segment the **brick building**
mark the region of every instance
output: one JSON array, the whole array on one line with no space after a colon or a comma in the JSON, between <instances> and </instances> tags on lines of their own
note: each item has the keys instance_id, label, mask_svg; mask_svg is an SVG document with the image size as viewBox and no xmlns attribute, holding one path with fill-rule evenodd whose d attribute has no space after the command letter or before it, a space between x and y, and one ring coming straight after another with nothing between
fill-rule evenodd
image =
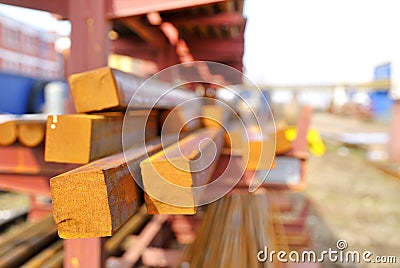
<instances>
[{"instance_id":1,"label":"brick building","mask_svg":"<svg viewBox=\"0 0 400 268\"><path fill-rule=\"evenodd\" d=\"M63 78L63 59L61 55L56 52L54 45L57 37L57 33L42 30L32 26L15 20L0 13L0 71L9 72L17 74L29 76L37 78L52 79Z\"/></svg>"}]
</instances>

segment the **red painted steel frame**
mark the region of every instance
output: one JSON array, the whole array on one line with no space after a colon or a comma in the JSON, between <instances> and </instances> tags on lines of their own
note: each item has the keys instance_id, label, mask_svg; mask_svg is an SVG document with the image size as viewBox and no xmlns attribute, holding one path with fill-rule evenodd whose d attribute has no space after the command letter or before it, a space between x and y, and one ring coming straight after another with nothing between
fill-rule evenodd
<instances>
[{"instance_id":1,"label":"red painted steel frame","mask_svg":"<svg viewBox=\"0 0 400 268\"><path fill-rule=\"evenodd\" d=\"M180 263L184 256L184 252L180 251L182 250L165 249L150 247L143 252L142 257L142 261L144 265L152 267L178 267Z\"/></svg>"},{"instance_id":2,"label":"red painted steel frame","mask_svg":"<svg viewBox=\"0 0 400 268\"><path fill-rule=\"evenodd\" d=\"M112 19L137 15L157 11L169 10L225 1L223 0L139 0L134 1L118 0L70 0L66 1L58 0L49 1L41 0L32 1L24 0L5 0L3 3L57 13L70 20L72 24L72 29L71 38L72 42L70 55L67 64L67 75L92 69L105 66L107 65L107 57L110 51L110 41L108 38L108 33L111 28L109 19ZM105 262L104 246L104 238L93 238L89 239L75 239L65 240L64 246L65 250L64 267L68 268L85 267L104 267ZM157 58L163 62L161 65L165 65L170 59L170 55L166 58Z\"/></svg>"},{"instance_id":3,"label":"red painted steel frame","mask_svg":"<svg viewBox=\"0 0 400 268\"><path fill-rule=\"evenodd\" d=\"M390 134L390 138L388 146L388 152L390 160L391 160L397 163L400 163L400 101L398 100L397 100L394 106L393 111L393 118L391 124Z\"/></svg>"},{"instance_id":4,"label":"red painted steel frame","mask_svg":"<svg viewBox=\"0 0 400 268\"><path fill-rule=\"evenodd\" d=\"M76 165L55 163L44 162L44 145L42 144L36 147L28 147L17 144L9 146L0 146L0 174L10 174L33 175L39 175L48 177L48 178L74 168L78 166Z\"/></svg>"},{"instance_id":5,"label":"red painted steel frame","mask_svg":"<svg viewBox=\"0 0 400 268\"><path fill-rule=\"evenodd\" d=\"M71 169L78 165L48 163L43 160L44 152L44 148L43 144L34 148L22 146L18 144L15 144L11 146L0 147L0 189L28 194L31 200L31 205L28 218L31 220L36 220L46 215L51 212L51 204L38 202L36 197L40 196L50 197L50 192L49 179L53 176Z\"/></svg>"},{"instance_id":6,"label":"red painted steel frame","mask_svg":"<svg viewBox=\"0 0 400 268\"><path fill-rule=\"evenodd\" d=\"M110 21L105 19L106 7L106 0L97 1L99 0L69 0L68 2L69 18L72 24L71 39L71 52L68 64L68 74L81 72L100 67L107 66L110 47L110 41L108 38L108 33L111 28Z\"/></svg>"},{"instance_id":7,"label":"red painted steel frame","mask_svg":"<svg viewBox=\"0 0 400 268\"><path fill-rule=\"evenodd\" d=\"M107 10L106 15L108 19L112 19L132 16L150 13L151 12L157 12L176 9L180 9L190 7L208 4L226 1L227 0L137 0L133 1L121 0L108 0Z\"/></svg>"},{"instance_id":8,"label":"red painted steel frame","mask_svg":"<svg viewBox=\"0 0 400 268\"><path fill-rule=\"evenodd\" d=\"M58 14L63 16L64 18L68 16L67 11L68 11L67 7L68 3L68 1L60 0L54 0L50 1L46 0L34 0L36 1L28 0L2 0L1 3L11 5L28 8L40 10Z\"/></svg>"},{"instance_id":9,"label":"red painted steel frame","mask_svg":"<svg viewBox=\"0 0 400 268\"><path fill-rule=\"evenodd\" d=\"M105 238L87 238L83 239L74 239L64 240L64 249L65 253L64 260L64 267L78 268L79 267L85 268L88 267L105 267L105 263L106 255L104 248Z\"/></svg>"},{"instance_id":10,"label":"red painted steel frame","mask_svg":"<svg viewBox=\"0 0 400 268\"><path fill-rule=\"evenodd\" d=\"M6 190L24 193L31 195L41 195L50 197L49 177L45 176L36 175L14 174L6 174L0 173L0 188Z\"/></svg>"}]
</instances>

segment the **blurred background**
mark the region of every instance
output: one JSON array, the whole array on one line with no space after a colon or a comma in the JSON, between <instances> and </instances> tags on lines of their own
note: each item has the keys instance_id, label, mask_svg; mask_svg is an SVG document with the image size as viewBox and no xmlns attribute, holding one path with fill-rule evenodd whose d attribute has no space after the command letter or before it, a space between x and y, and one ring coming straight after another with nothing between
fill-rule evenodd
<instances>
[{"instance_id":1,"label":"blurred background","mask_svg":"<svg viewBox=\"0 0 400 268\"><path fill-rule=\"evenodd\" d=\"M362 251L369 250L376 255L396 255L400 263L400 179L400 38L396 35L400 19L397 13L397 0L343 0L329 1L307 0L258 1L254 0L214 1L201 1L199 5L184 0L179 7L160 0L160 6L141 3L130 7L119 0L111 8L105 4L97 5L95 1L69 1L68 7L60 3L8 0L0 3L0 113L9 116L28 114L61 114L73 111L66 78L71 74L106 65L143 77L147 77L171 65L196 60L214 61L226 64L244 73L245 77L226 77L216 69L209 67L203 72L188 70L186 74L176 74L166 80L182 79L186 75L237 86L242 97L257 107L259 95L253 93L258 87L269 101L277 128L284 129L284 138L293 142L303 106L312 107L313 113L306 137L309 155L305 177L308 185L303 190L290 192L289 200L308 200L312 204L304 217L308 237L308 245L320 251L335 246L338 239L347 240L350 249ZM0 207L0 219L4 215L1 231L5 232L27 214L32 203L32 195L1 182ZM191 88L207 96L208 88L215 90L215 86L202 84ZM397 267L396 264L359 264L355 267ZM322 267L354 267L341 264L324 263ZM49 201L49 197L38 194L39 198ZM4 162L8 155L2 154L0 160Z\"/></svg>"}]
</instances>

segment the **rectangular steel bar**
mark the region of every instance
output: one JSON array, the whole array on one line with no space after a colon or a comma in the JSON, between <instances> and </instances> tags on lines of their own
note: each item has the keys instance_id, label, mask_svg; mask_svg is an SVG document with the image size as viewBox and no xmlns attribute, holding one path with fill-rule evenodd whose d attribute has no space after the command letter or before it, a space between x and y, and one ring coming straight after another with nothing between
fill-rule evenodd
<instances>
[{"instance_id":1,"label":"rectangular steel bar","mask_svg":"<svg viewBox=\"0 0 400 268\"><path fill-rule=\"evenodd\" d=\"M99 111L112 109L115 110L126 110L133 95L135 97L129 108L142 109L149 109L154 107L159 108L171 108L196 97L195 93L187 90L181 90L175 89L170 93L166 92L174 85L153 79L148 81L140 91L139 87L143 84L146 79L134 75L112 69L108 67L104 67L86 72L70 75L69 82L76 110L79 113Z\"/></svg>"},{"instance_id":2,"label":"rectangular steel bar","mask_svg":"<svg viewBox=\"0 0 400 268\"><path fill-rule=\"evenodd\" d=\"M55 242L51 245L32 258L22 266L20 267L22 268L26 268L39 267L45 263L50 259L57 253L61 251L63 247L63 243L61 239Z\"/></svg>"},{"instance_id":3,"label":"rectangular steel bar","mask_svg":"<svg viewBox=\"0 0 400 268\"><path fill-rule=\"evenodd\" d=\"M124 117L119 115L111 116L77 114L73 115L50 116L47 122L47 129L45 153L45 160L51 162L77 163L84 164L91 161L122 150L122 129L124 121ZM147 114L143 112L137 111L126 117L124 131L125 136L124 143L128 147L136 143L140 143L147 138L151 138L156 136L158 131L157 126L157 119L154 115L147 118ZM143 132L146 127L146 133Z\"/></svg>"},{"instance_id":4,"label":"rectangular steel bar","mask_svg":"<svg viewBox=\"0 0 400 268\"><path fill-rule=\"evenodd\" d=\"M209 180L213 172L222 147L223 139L223 128L208 128L198 130L173 145L143 161L140 164L147 208L149 214L195 214L199 196L198 197L192 187L206 184ZM158 199L167 200L175 204L168 204ZM204 166L209 161L211 161L208 166ZM199 147L203 150L200 152ZM212 144L215 143L215 148ZM194 161L199 159L201 161Z\"/></svg>"},{"instance_id":5,"label":"rectangular steel bar","mask_svg":"<svg viewBox=\"0 0 400 268\"><path fill-rule=\"evenodd\" d=\"M163 134L175 134L187 132L191 132L201 127L201 121L199 118L201 109L201 105L199 101L193 102L192 100L191 102L180 106L173 109L168 109L160 111L160 126Z\"/></svg>"},{"instance_id":6,"label":"rectangular steel bar","mask_svg":"<svg viewBox=\"0 0 400 268\"><path fill-rule=\"evenodd\" d=\"M51 216L52 215L47 215L49 216L43 218L37 222L33 223L34 222L26 222L22 224L19 228L16 228L2 235L0 241L2 246L0 249L0 256L5 255L8 251L25 242L33 237L42 231L51 227L55 225Z\"/></svg>"},{"instance_id":7,"label":"rectangular steel bar","mask_svg":"<svg viewBox=\"0 0 400 268\"><path fill-rule=\"evenodd\" d=\"M229 124L227 124L229 120L232 115L231 111L226 107L221 105L217 105L215 104L213 105L209 104L207 105L203 105L202 110L202 122L204 126L209 127L215 127L226 126Z\"/></svg>"},{"instance_id":8,"label":"rectangular steel bar","mask_svg":"<svg viewBox=\"0 0 400 268\"><path fill-rule=\"evenodd\" d=\"M242 148L243 146L242 155L243 159L246 170L267 170L274 167L275 151L275 141L270 138L272 137L266 137L261 135L259 136L249 136L249 141L242 140Z\"/></svg>"},{"instance_id":9,"label":"rectangular steel bar","mask_svg":"<svg viewBox=\"0 0 400 268\"><path fill-rule=\"evenodd\" d=\"M136 184L135 179L140 181L139 163L149 155L156 153L161 149L161 144L158 138L147 143L147 147L137 146L125 151L125 153L120 153L106 157L60 175L51 179L51 192L53 203L53 215L59 231L59 236L63 238L81 238L110 236L126 222L138 209L143 199L140 187Z\"/></svg>"},{"instance_id":10,"label":"rectangular steel bar","mask_svg":"<svg viewBox=\"0 0 400 268\"><path fill-rule=\"evenodd\" d=\"M5 254L0 256L0 267L19 267L42 249L57 239L57 231L56 227L52 221L50 225L37 225L35 229L40 230L35 235L21 243L21 241L17 244Z\"/></svg>"},{"instance_id":11,"label":"rectangular steel bar","mask_svg":"<svg viewBox=\"0 0 400 268\"><path fill-rule=\"evenodd\" d=\"M106 251L108 256L112 256L117 255L121 248L122 243L126 240L129 235L133 233L138 233L145 224L146 222L150 220L151 216L147 214L147 210L143 204L139 211L133 215L115 234L106 241L105 246Z\"/></svg>"}]
</instances>

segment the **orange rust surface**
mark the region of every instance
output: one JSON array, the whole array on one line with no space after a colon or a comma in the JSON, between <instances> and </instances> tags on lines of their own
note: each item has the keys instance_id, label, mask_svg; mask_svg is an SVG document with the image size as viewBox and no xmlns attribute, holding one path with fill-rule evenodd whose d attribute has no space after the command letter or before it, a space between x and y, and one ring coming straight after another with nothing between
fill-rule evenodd
<instances>
[{"instance_id":1,"label":"orange rust surface","mask_svg":"<svg viewBox=\"0 0 400 268\"><path fill-rule=\"evenodd\" d=\"M292 143L286 138L285 133L286 128L280 128L276 130L276 154L278 155L286 153L290 151L292 147Z\"/></svg>"},{"instance_id":2,"label":"orange rust surface","mask_svg":"<svg viewBox=\"0 0 400 268\"><path fill-rule=\"evenodd\" d=\"M16 122L14 121L6 121L8 122L1 123L0 126L0 146L7 146L13 144L17 139L17 129Z\"/></svg>"},{"instance_id":3,"label":"orange rust surface","mask_svg":"<svg viewBox=\"0 0 400 268\"><path fill-rule=\"evenodd\" d=\"M76 115L49 116L47 123L45 151L45 160L51 162L56 162L85 164L89 162L122 150L122 129L124 123L124 133L126 137L124 140L124 146L131 146L134 144L142 143L144 139L156 137L157 133L157 125L150 122L157 120L153 115L147 120L146 114L137 114L127 117L117 115L113 116L74 114ZM146 126L146 133L143 132Z\"/></svg>"},{"instance_id":4,"label":"orange rust surface","mask_svg":"<svg viewBox=\"0 0 400 268\"><path fill-rule=\"evenodd\" d=\"M53 215L58 228L59 234L62 238L81 238L110 236L124 224L138 209L143 200L143 195L140 187L136 184L135 179L140 181L139 163L147 157L147 153L151 155L160 150L161 146L159 138L147 143L147 150L141 146L133 147L124 153L120 153L103 158L55 177L50 180L51 192L53 203Z\"/></svg>"},{"instance_id":5,"label":"orange rust surface","mask_svg":"<svg viewBox=\"0 0 400 268\"><path fill-rule=\"evenodd\" d=\"M120 96L116 82L111 68L107 67L97 69L81 73L71 75L69 78L69 82L73 99L74 99L75 108L78 113L90 112L113 108L121 107L122 104L120 100Z\"/></svg>"},{"instance_id":6,"label":"orange rust surface","mask_svg":"<svg viewBox=\"0 0 400 268\"><path fill-rule=\"evenodd\" d=\"M192 187L202 185L209 181L214 170L222 146L223 136L223 128L210 128L208 129L201 129L186 137L173 145L145 160L140 164L144 188L146 190L145 199L149 214L192 214L196 213L196 203ZM213 146L206 145L200 154L199 145L205 139L209 139L213 140L217 148L216 157L208 167L199 172L194 163L201 156L206 156ZM210 160L205 158L200 161Z\"/></svg>"},{"instance_id":7,"label":"orange rust surface","mask_svg":"<svg viewBox=\"0 0 400 268\"><path fill-rule=\"evenodd\" d=\"M34 147L39 145L44 139L45 135L45 122L41 123L22 123L18 125L18 138L19 142L26 146L30 147Z\"/></svg>"},{"instance_id":8,"label":"orange rust surface","mask_svg":"<svg viewBox=\"0 0 400 268\"><path fill-rule=\"evenodd\" d=\"M275 152L274 141L268 138L262 138L258 139L251 139L246 143L245 141L243 144L243 160L245 164L247 170L265 170L270 169L273 165L274 160L275 156Z\"/></svg>"}]
</instances>

